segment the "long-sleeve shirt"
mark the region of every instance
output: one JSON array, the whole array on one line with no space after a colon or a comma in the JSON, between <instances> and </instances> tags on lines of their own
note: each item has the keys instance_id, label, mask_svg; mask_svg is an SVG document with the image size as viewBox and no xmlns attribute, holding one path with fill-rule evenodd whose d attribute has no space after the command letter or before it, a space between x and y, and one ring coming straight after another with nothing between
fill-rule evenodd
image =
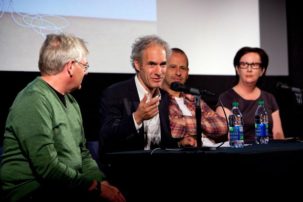
<instances>
[{"instance_id":1,"label":"long-sleeve shirt","mask_svg":"<svg viewBox=\"0 0 303 202\"><path fill-rule=\"evenodd\" d=\"M193 95L180 93L180 97L184 100L185 107L186 106L190 112L190 114L182 111L177 102L175 98L171 96L169 106L169 113L171 133L174 138L182 138L190 135L192 136L196 135L196 126L195 99ZM201 99L200 101L201 111L201 125L203 134L210 138L217 138L227 134L227 127L226 120L215 112Z\"/></svg>"},{"instance_id":2,"label":"long-sleeve shirt","mask_svg":"<svg viewBox=\"0 0 303 202\"><path fill-rule=\"evenodd\" d=\"M85 140L81 114L79 106L73 96L69 94L64 95L65 106L56 92L44 81L39 76L19 93L10 109L6 124L4 137L3 156L1 164L1 178L3 191L9 200L15 201L38 189L44 185L59 189L63 187L73 189L87 190L93 180L102 180L104 175L99 169L96 163L92 158L88 150L85 146Z\"/></svg>"}]
</instances>

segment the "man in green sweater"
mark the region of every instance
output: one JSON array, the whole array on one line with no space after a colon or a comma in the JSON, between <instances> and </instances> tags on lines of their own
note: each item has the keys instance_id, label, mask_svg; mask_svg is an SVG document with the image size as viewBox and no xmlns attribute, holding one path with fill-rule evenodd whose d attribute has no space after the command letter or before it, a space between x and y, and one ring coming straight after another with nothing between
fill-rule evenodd
<instances>
[{"instance_id":1,"label":"man in green sweater","mask_svg":"<svg viewBox=\"0 0 303 202\"><path fill-rule=\"evenodd\" d=\"M86 142L83 129L81 112L78 104L70 92L77 89L81 89L81 84L89 66L87 60L88 50L83 40L75 36L63 34L48 34L41 48L39 59L39 68L41 75L28 84L17 96L10 109L5 128L3 151L0 174L4 199L8 201L47 201L63 199L78 201L82 199L86 201L104 199L108 201L125 201L124 197L117 188L111 185L104 179L104 175L99 169L85 145Z\"/></svg>"}]
</instances>

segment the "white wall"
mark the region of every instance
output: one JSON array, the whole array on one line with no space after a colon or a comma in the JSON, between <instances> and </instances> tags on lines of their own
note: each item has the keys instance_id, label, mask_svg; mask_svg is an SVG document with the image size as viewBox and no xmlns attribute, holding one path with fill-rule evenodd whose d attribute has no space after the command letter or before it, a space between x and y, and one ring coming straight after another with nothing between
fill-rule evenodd
<instances>
[{"instance_id":1,"label":"white wall","mask_svg":"<svg viewBox=\"0 0 303 202\"><path fill-rule=\"evenodd\" d=\"M176 46L185 50L188 54L190 62L190 74L228 75L234 74L233 62L233 58L237 50L243 46L260 46L260 40L258 0L193 0L189 1L179 0L170 0L166 1L158 1L158 30L159 34L168 40L171 46Z\"/></svg>"}]
</instances>

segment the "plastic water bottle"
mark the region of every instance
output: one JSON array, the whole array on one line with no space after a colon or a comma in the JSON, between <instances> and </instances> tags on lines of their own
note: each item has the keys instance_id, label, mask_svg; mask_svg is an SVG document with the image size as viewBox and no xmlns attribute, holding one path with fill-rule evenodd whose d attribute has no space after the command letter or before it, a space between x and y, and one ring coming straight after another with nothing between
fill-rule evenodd
<instances>
[{"instance_id":1,"label":"plastic water bottle","mask_svg":"<svg viewBox=\"0 0 303 202\"><path fill-rule=\"evenodd\" d=\"M263 100L259 100L257 109L255 113L255 140L257 144L268 144L269 140L268 131L268 114L264 106L264 102Z\"/></svg>"},{"instance_id":2,"label":"plastic water bottle","mask_svg":"<svg viewBox=\"0 0 303 202\"><path fill-rule=\"evenodd\" d=\"M232 113L229 117L229 131L230 135L229 142L230 146L234 148L240 148L244 147L244 142L243 125L243 121L242 114L240 111L238 102L234 102L233 101Z\"/></svg>"},{"instance_id":3,"label":"plastic water bottle","mask_svg":"<svg viewBox=\"0 0 303 202\"><path fill-rule=\"evenodd\" d=\"M235 115L231 114L231 116L230 114L228 118L229 128L229 144L231 147L235 147L235 142L236 144L237 138L238 138L236 133L235 132L235 124L234 126L235 119Z\"/></svg>"}]
</instances>

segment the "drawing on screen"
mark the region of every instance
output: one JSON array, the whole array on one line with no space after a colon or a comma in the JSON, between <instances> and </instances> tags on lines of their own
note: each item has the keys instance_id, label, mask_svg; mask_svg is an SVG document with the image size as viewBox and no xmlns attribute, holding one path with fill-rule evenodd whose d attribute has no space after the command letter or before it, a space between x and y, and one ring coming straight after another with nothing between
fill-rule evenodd
<instances>
[{"instance_id":1,"label":"drawing on screen","mask_svg":"<svg viewBox=\"0 0 303 202\"><path fill-rule=\"evenodd\" d=\"M14 0L0 0L0 20L3 16L5 12L6 13L10 15L15 24L24 28L32 29L35 32L44 37L49 33L56 33L63 32L64 28L68 27L70 25L69 21L65 18L61 16L57 15L37 14L30 14L22 12L19 12L15 11L14 6Z\"/></svg>"}]
</instances>

